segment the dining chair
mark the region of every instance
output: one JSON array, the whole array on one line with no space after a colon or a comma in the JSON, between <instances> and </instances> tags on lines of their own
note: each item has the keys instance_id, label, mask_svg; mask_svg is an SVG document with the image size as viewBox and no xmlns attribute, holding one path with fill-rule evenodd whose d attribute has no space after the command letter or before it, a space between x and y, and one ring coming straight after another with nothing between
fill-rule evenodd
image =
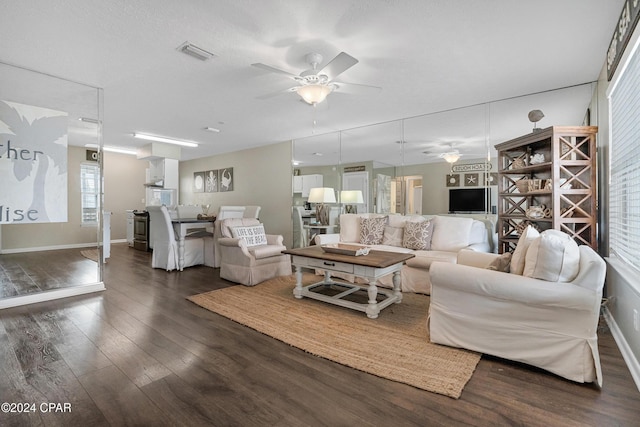
<instances>
[{"instance_id":1,"label":"dining chair","mask_svg":"<svg viewBox=\"0 0 640 427\"><path fill-rule=\"evenodd\" d=\"M245 218L253 218L258 219L261 208L261 206L245 206L245 210L243 216Z\"/></svg>"},{"instance_id":2,"label":"dining chair","mask_svg":"<svg viewBox=\"0 0 640 427\"><path fill-rule=\"evenodd\" d=\"M179 268L179 252L178 243L170 216L166 206L147 206L150 218L150 223L155 224L154 246L152 256L152 268L162 268L169 271ZM204 238L200 237L186 237L184 243L184 266L187 267L202 264L204 264L205 258Z\"/></svg>"},{"instance_id":3,"label":"dining chair","mask_svg":"<svg viewBox=\"0 0 640 427\"><path fill-rule=\"evenodd\" d=\"M295 248L308 246L308 230L303 227L304 223L302 218L302 214L304 210L302 206L294 206L292 211L293 225L293 247Z\"/></svg>"}]
</instances>

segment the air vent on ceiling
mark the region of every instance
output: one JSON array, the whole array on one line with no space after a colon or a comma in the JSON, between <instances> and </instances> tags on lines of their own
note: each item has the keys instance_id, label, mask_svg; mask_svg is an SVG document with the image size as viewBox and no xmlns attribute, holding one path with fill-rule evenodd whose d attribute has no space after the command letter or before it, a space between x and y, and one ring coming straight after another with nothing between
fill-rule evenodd
<instances>
[{"instance_id":1,"label":"air vent on ceiling","mask_svg":"<svg viewBox=\"0 0 640 427\"><path fill-rule=\"evenodd\" d=\"M216 55L206 50L192 44L187 41L180 46L176 49L184 53L200 60L205 61L210 59L216 56Z\"/></svg>"}]
</instances>

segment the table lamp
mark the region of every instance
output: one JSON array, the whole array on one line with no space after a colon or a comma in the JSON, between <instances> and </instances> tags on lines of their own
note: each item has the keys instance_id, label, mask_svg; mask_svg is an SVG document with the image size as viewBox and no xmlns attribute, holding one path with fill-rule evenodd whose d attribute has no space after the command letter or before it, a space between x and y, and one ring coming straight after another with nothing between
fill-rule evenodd
<instances>
[{"instance_id":1,"label":"table lamp","mask_svg":"<svg viewBox=\"0 0 640 427\"><path fill-rule=\"evenodd\" d=\"M340 197L341 203L345 204L345 213L357 213L357 208L356 204L362 204L364 203L362 191L358 190L345 190L340 192Z\"/></svg>"},{"instance_id":2,"label":"table lamp","mask_svg":"<svg viewBox=\"0 0 640 427\"><path fill-rule=\"evenodd\" d=\"M307 202L316 204L316 220L322 225L329 225L329 208L325 206L325 203L336 203L335 193L333 188L321 187L316 188L311 188Z\"/></svg>"}]
</instances>

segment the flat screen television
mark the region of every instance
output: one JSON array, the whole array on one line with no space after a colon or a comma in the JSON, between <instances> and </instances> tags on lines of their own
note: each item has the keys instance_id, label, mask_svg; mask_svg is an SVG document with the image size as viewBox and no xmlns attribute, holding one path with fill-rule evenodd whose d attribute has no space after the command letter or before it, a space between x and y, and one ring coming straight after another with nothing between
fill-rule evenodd
<instances>
[{"instance_id":1,"label":"flat screen television","mask_svg":"<svg viewBox=\"0 0 640 427\"><path fill-rule=\"evenodd\" d=\"M485 204L486 200L486 188L466 188L462 189L449 189L449 213L485 212L486 210ZM490 206L489 202L486 206Z\"/></svg>"}]
</instances>

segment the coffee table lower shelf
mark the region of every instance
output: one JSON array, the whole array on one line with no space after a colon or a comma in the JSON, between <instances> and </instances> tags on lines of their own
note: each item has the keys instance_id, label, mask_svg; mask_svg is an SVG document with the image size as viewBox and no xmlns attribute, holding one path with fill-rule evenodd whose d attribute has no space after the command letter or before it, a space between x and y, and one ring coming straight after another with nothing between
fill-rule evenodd
<instances>
[{"instance_id":1,"label":"coffee table lower shelf","mask_svg":"<svg viewBox=\"0 0 640 427\"><path fill-rule=\"evenodd\" d=\"M394 303L400 303L402 299L402 293L384 289L380 289L375 286L368 285L360 286L355 284L333 281L327 273L324 280L305 286L296 284L293 292L295 297L299 299L305 297L344 307L347 308L365 312L369 318L376 319L381 310ZM358 291L363 291L367 292L369 299L369 303L359 303L344 299L346 297ZM335 295L327 295L313 290L333 285L338 286L347 290ZM384 299L380 301L377 300L378 295L385 295Z\"/></svg>"},{"instance_id":2,"label":"coffee table lower shelf","mask_svg":"<svg viewBox=\"0 0 640 427\"><path fill-rule=\"evenodd\" d=\"M354 256L324 252L320 247L313 247L296 248L283 251L283 253L291 255L291 262L296 270L296 285L293 291L294 296L299 299L306 297L364 312L372 319L377 318L380 311L393 303L398 303L402 302L401 283L401 270L405 261L414 257L413 253L401 253L371 250L366 256ZM307 286L302 286L303 269L320 270L324 271L324 280ZM345 274L366 280L367 284L362 285L340 282L334 282L331 278L332 273L341 275ZM335 285L346 287L345 291L333 296L327 295L314 291L317 287ZM393 291L379 290L377 284L379 278L392 274ZM348 296L360 290L367 292L368 300L366 304L344 299ZM383 300L377 302L378 294L386 296Z\"/></svg>"}]
</instances>

